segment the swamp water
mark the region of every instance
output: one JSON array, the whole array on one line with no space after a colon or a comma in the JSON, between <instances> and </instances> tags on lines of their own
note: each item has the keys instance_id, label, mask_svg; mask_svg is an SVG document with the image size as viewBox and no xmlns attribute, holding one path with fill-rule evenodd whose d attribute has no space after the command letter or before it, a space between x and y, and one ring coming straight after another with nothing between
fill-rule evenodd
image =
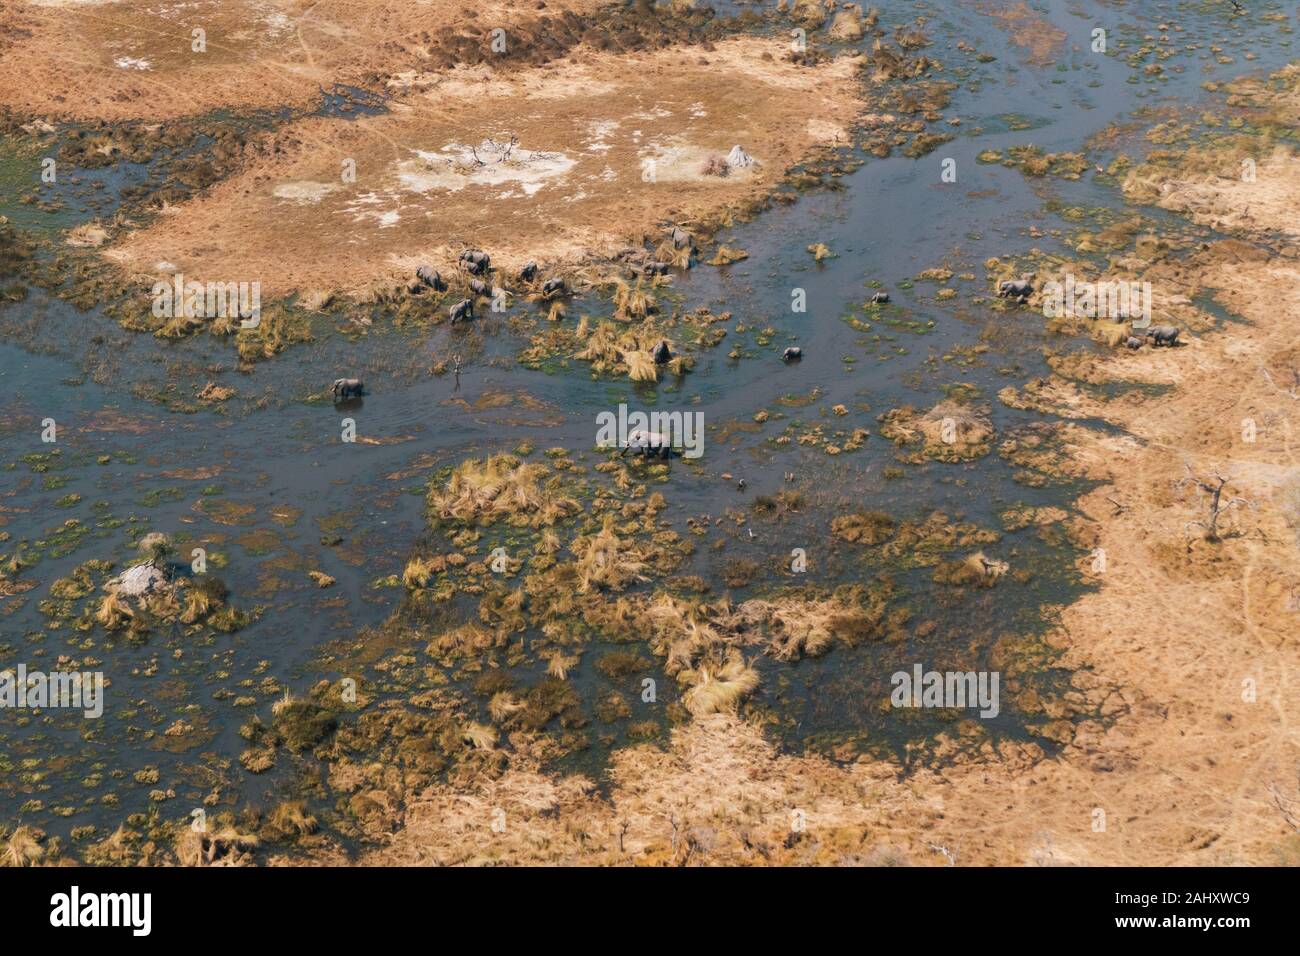
<instances>
[{"instance_id":1,"label":"swamp water","mask_svg":"<svg viewBox=\"0 0 1300 956\"><path fill-rule=\"evenodd\" d=\"M1080 151L1089 137L1140 112L1197 101L1202 82L1275 69L1290 57L1290 37L1269 20L1227 18L1218 4L1045 2L1029 8L1067 37L1054 64L1029 65L1021 35L967 3L917 3L883 12L886 26L927 15L933 55L957 84L943 115L962 119L951 140L921 158L865 156L861 168L715 237L749 258L677 274L660 304L733 313L721 344L697 352L691 373L648 385L593 377L575 360L532 371L514 362L525 342L491 317L470 334L374 324L346 335L330 331L238 373L229 346L204 336L164 343L32 289L24 300L0 305L0 382L8 399L0 426L0 552L24 556L19 580L35 584L0 597L0 666L53 670L62 653L95 659L109 682L105 717L89 722L70 712L5 712L0 727L0 820L63 836L93 826L98 840L131 813L183 818L210 793L220 807L267 805L311 775L310 756L283 761L259 776L240 767L240 726L280 698L404 652L418 655L427 639L393 625L406 592L395 582L426 526L424 492L461 460L519 448L562 448L588 468L607 456L594 449L597 414L619 407L700 412L707 426L703 458L672 460L667 480L648 484L668 500L662 521L688 537L687 518L719 519L724 548L700 546L676 574L698 575L738 602L779 589L891 580L891 603L909 612L902 638L840 646L793 663L756 656L761 685L745 705L786 746L926 759L928 741L974 715L889 709L890 674L921 662L926 668L986 671L1012 647L1037 665L1025 682L1046 697L1066 688L1038 640L1052 613L1086 586L1074 567L1082 552L1063 535L1006 526L1011 508L1069 508L1082 485L1059 477L1034 482L996 446L1042 418L998 403L997 391L1044 373L1042 316L993 306L983 262L1056 246L1051 230L1074 228L1055 209L1120 210L1117 188L1102 177L1029 179L1016 169L976 161L978 153L1032 143L1049 152ZM52 583L92 557L130 566L140 533L166 532L183 556L200 546L250 623L229 634L156 633L139 643L49 627L40 607ZM997 541L943 555L957 560L980 548L1015 571L992 588L955 588L932 580L933 567L889 567L858 546L831 543L831 519L860 510L918 523L934 512L999 533ZM901 463L875 417L901 405L926 410L951 393L987 406L996 434L992 452L967 462ZM644 676L656 679L664 701L652 714L661 740L670 726L661 706L678 693L652 653L634 675L608 676L595 666L605 648L590 644L568 677L587 711L613 688L633 702L631 721L648 719L636 693ZM600 778L611 748L628 743L627 720L591 718L585 746L568 749L553 765ZM1136 52L1161 16L1184 27L1157 77ZM82 207L86 218L112 208L114 190L142 181L138 168L86 174L99 205ZM20 229L75 226L75 197L48 219L2 195L0 209ZM861 448L836 454L796 438L816 427L873 432ZM341 411L311 396L342 374L364 377L369 394ZM208 380L238 389L227 409L177 409ZM1009 700L983 733L1029 739L1030 720ZM421 693L420 680L367 671L362 678L376 697ZM21 154L0 153L4 190L24 190ZM754 506L783 492L797 493L797 507L771 518ZM455 600L438 612L447 625L474 618L474 603ZM1108 26L1116 56L1090 53L1090 31ZM452 352L467 357L459 376L428 371ZM546 663L526 659L516 667L522 686L539 679ZM810 556L803 578L781 570L796 547ZM347 416L369 443L341 443L340 418ZM570 311L610 314L591 292ZM889 306L866 308L875 282L893 297ZM745 561L757 567L746 583L723 583ZM958 38L995 59L957 57ZM806 290L807 312L790 312L792 288ZM40 442L43 420L57 422L58 443ZM941 283L915 277L938 266L955 274ZM956 160L956 183L940 181L943 159ZM835 256L816 263L807 248L823 242ZM782 348L802 347L802 362L782 364ZM327 573L336 583L320 589L306 572Z\"/></svg>"}]
</instances>

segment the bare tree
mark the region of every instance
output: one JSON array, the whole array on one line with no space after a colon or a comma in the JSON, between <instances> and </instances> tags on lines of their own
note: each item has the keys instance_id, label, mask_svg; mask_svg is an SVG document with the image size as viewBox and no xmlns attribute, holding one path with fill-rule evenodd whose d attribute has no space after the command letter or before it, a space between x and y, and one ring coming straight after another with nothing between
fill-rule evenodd
<instances>
[{"instance_id":1,"label":"bare tree","mask_svg":"<svg viewBox=\"0 0 1300 956\"><path fill-rule=\"evenodd\" d=\"M951 850L945 845L929 843L926 845L933 851L942 855L947 861L946 865L951 867L956 865L956 853Z\"/></svg>"},{"instance_id":2,"label":"bare tree","mask_svg":"<svg viewBox=\"0 0 1300 956\"><path fill-rule=\"evenodd\" d=\"M1292 380L1292 384L1288 387L1284 387L1277 384L1266 367L1261 366L1261 370L1269 384L1276 390L1288 396L1293 399L1300 399L1300 370L1294 369L1290 369Z\"/></svg>"},{"instance_id":3,"label":"bare tree","mask_svg":"<svg viewBox=\"0 0 1300 956\"><path fill-rule=\"evenodd\" d=\"M1290 796L1284 796L1276 783L1270 782L1267 788L1273 799L1275 805L1286 823L1300 833L1300 800ZM1300 774L1297 774L1298 780L1300 780ZM1296 792L1300 792L1299 786Z\"/></svg>"},{"instance_id":4,"label":"bare tree","mask_svg":"<svg viewBox=\"0 0 1300 956\"><path fill-rule=\"evenodd\" d=\"M1202 527L1205 540L1213 542L1220 540L1218 526L1220 516L1232 508L1244 505L1253 508L1254 504L1244 497L1234 497L1223 500L1223 490L1232 478L1221 474L1217 468L1213 469L1211 478L1198 477L1193 471L1189 463L1185 462L1187 477L1176 483L1181 487L1193 483L1201 494L1209 494L1209 513L1208 520L1193 520L1186 523L1185 530L1195 526Z\"/></svg>"}]
</instances>

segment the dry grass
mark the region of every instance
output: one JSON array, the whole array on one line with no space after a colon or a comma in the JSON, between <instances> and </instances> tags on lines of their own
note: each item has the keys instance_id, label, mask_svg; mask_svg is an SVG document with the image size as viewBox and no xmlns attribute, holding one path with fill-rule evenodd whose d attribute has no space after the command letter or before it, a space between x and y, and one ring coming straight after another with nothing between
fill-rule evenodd
<instances>
[{"instance_id":1,"label":"dry grass","mask_svg":"<svg viewBox=\"0 0 1300 956\"><path fill-rule=\"evenodd\" d=\"M404 567L402 578L404 586L410 590L426 588L435 573L435 562L431 559L417 556L410 559Z\"/></svg>"},{"instance_id":2,"label":"dry grass","mask_svg":"<svg viewBox=\"0 0 1300 956\"><path fill-rule=\"evenodd\" d=\"M266 298L319 289L358 290L403 284L416 260L450 274L463 241L435 223L472 223L474 242L509 272L532 260L555 266L606 258L657 233L666 208L676 208L682 221L705 219L751 202L775 187L786 168L832 143L824 130L850 122L861 105L852 56L803 67L786 59L787 46L777 38L742 36L716 42L707 52L692 47L623 54L586 52L557 66L496 73L481 67L425 77L430 85L399 89L389 112L345 122L329 117L300 118L248 151L241 170L156 221L101 248L130 272L151 275L163 259L198 281L256 277ZM518 136L517 164L462 169L443 148ZM698 156L742 143L762 164L722 177L700 175ZM351 157L366 174L351 184L339 180L339 157ZM588 149L596 124L605 129L603 150ZM643 179L643 161L658 163L655 181Z\"/></svg>"},{"instance_id":3,"label":"dry grass","mask_svg":"<svg viewBox=\"0 0 1300 956\"><path fill-rule=\"evenodd\" d=\"M697 669L684 671L679 676L679 681L689 685L683 696L683 705L695 718L716 713L734 713L740 702L756 690L760 682L758 672L736 653L723 662L701 664Z\"/></svg>"},{"instance_id":4,"label":"dry grass","mask_svg":"<svg viewBox=\"0 0 1300 956\"><path fill-rule=\"evenodd\" d=\"M578 500L561 493L559 477L553 477L545 465L524 462L512 455L502 454L485 459L469 459L456 467L445 487L432 489L426 497L430 513L438 519L470 525L487 526L499 521L515 526L539 527L552 524L580 511Z\"/></svg>"},{"instance_id":5,"label":"dry grass","mask_svg":"<svg viewBox=\"0 0 1300 956\"><path fill-rule=\"evenodd\" d=\"M571 549L576 557L580 593L588 593L594 589L618 591L625 589L630 583L649 580L642 572L647 566L644 553L636 544L617 535L614 530L612 516L607 515L600 531L594 535L581 535L572 542Z\"/></svg>"}]
</instances>

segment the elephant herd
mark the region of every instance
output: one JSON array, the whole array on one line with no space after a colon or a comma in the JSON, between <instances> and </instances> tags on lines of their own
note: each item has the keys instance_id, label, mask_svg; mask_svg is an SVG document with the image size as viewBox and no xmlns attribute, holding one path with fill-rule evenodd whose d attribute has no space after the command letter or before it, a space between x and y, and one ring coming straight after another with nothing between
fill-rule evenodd
<instances>
[{"instance_id":1,"label":"elephant herd","mask_svg":"<svg viewBox=\"0 0 1300 956\"><path fill-rule=\"evenodd\" d=\"M453 326L475 320L475 297L490 297L494 291L488 279L492 271L490 255L480 250L467 249L458 256L457 266L466 276L469 296L458 301L449 308L449 321ZM425 289L445 293L450 287L448 280L428 263L422 263L415 268L414 276L407 284L407 291L417 294ZM364 394L364 383L358 378L339 378L332 383L331 392L336 403L359 398ZM569 287L563 278L553 277L545 280L540 287L541 298L549 300L569 295ZM536 262L529 261L518 272L518 281L530 285L537 280L539 272ZM665 341L654 351L657 364L663 364L670 360L671 354Z\"/></svg>"},{"instance_id":2,"label":"elephant herd","mask_svg":"<svg viewBox=\"0 0 1300 956\"><path fill-rule=\"evenodd\" d=\"M1138 330L1140 334L1128 334L1123 341L1124 346L1132 350L1140 349L1147 340L1151 341L1152 347L1176 347L1181 330L1174 326L1161 325ZM1020 304L1025 304L1035 291L1032 280L1027 278L1013 279L998 282L997 295L1001 298L1013 299Z\"/></svg>"}]
</instances>

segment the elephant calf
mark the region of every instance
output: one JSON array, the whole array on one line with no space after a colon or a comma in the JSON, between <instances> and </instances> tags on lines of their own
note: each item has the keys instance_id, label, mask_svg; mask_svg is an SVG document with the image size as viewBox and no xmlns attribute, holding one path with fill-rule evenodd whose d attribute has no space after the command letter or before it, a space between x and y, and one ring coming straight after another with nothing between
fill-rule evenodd
<instances>
[{"instance_id":1,"label":"elephant calf","mask_svg":"<svg viewBox=\"0 0 1300 956\"><path fill-rule=\"evenodd\" d=\"M800 360L803 354L801 347L787 347L782 354L782 359L787 363Z\"/></svg>"},{"instance_id":2,"label":"elephant calf","mask_svg":"<svg viewBox=\"0 0 1300 956\"><path fill-rule=\"evenodd\" d=\"M331 389L335 402L362 396L364 392L364 385L362 380L354 378L341 378L334 381Z\"/></svg>"},{"instance_id":3,"label":"elephant calf","mask_svg":"<svg viewBox=\"0 0 1300 956\"><path fill-rule=\"evenodd\" d=\"M564 296L567 292L567 288L564 278L556 278L547 279L543 284L541 291L544 297L549 298L557 296Z\"/></svg>"},{"instance_id":4,"label":"elephant calf","mask_svg":"<svg viewBox=\"0 0 1300 956\"><path fill-rule=\"evenodd\" d=\"M873 305L887 304L891 301L890 296L887 292L877 291L872 296L869 303Z\"/></svg>"},{"instance_id":5,"label":"elephant calf","mask_svg":"<svg viewBox=\"0 0 1300 956\"><path fill-rule=\"evenodd\" d=\"M656 365L663 365L668 363L673 358L669 343L665 340L661 340L654 348L652 355Z\"/></svg>"},{"instance_id":6,"label":"elephant calf","mask_svg":"<svg viewBox=\"0 0 1300 956\"><path fill-rule=\"evenodd\" d=\"M1169 326L1155 326L1146 330L1145 336L1152 339L1153 346L1160 346L1173 347L1177 342L1180 331L1177 327Z\"/></svg>"},{"instance_id":7,"label":"elephant calf","mask_svg":"<svg viewBox=\"0 0 1300 956\"><path fill-rule=\"evenodd\" d=\"M482 280L476 278L469 281L469 288L472 293L479 296L489 297L491 293L490 287Z\"/></svg>"},{"instance_id":8,"label":"elephant calf","mask_svg":"<svg viewBox=\"0 0 1300 956\"><path fill-rule=\"evenodd\" d=\"M521 268L519 275L519 280L525 283L529 283L533 281L536 276L538 269L536 262L530 261Z\"/></svg>"},{"instance_id":9,"label":"elephant calf","mask_svg":"<svg viewBox=\"0 0 1300 956\"><path fill-rule=\"evenodd\" d=\"M1126 338L1124 343L1126 347L1132 350L1140 349L1143 343L1143 339L1139 337L1130 335Z\"/></svg>"}]
</instances>

